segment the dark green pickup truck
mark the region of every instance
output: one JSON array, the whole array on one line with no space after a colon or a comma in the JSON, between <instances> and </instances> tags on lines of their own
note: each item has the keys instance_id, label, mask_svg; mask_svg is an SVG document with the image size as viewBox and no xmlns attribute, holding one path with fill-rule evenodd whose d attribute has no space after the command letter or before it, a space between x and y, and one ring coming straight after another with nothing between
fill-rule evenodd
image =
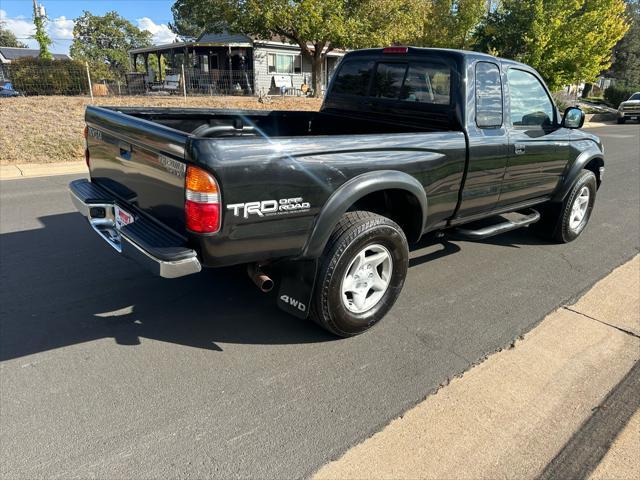
<instances>
[{"instance_id":1,"label":"dark green pickup truck","mask_svg":"<svg viewBox=\"0 0 640 480\"><path fill-rule=\"evenodd\" d=\"M394 47L348 52L335 73L320 111L219 111L204 109L122 108L87 107L86 156L91 178L70 184L72 199L94 228L115 250L142 263L158 275L169 278L196 273L203 268L247 263L251 278L265 292L278 283L277 305L296 316L308 317L339 336L358 335L385 316L400 294L408 268L408 242L415 242L427 232L447 231L477 239L525 226L562 243L578 238L589 219L604 171L604 151L598 138L579 130L585 119L580 109L570 108L561 115L539 74L526 65L474 52L406 47Z\"/></svg>"}]
</instances>

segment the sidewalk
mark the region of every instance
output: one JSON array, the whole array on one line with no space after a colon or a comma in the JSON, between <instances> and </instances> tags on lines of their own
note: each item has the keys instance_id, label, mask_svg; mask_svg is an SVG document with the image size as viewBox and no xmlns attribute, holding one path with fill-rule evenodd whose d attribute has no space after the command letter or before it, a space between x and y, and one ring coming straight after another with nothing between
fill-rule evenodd
<instances>
[{"instance_id":1,"label":"sidewalk","mask_svg":"<svg viewBox=\"0 0 640 480\"><path fill-rule=\"evenodd\" d=\"M385 427L382 431L346 452L341 458L324 466L314 475L316 479L462 479L531 478L565 479L580 478L616 479L640 478L640 320L640 257L636 257L599 282L574 305L561 308L547 316L542 323L507 350L496 353Z\"/></svg>"}]
</instances>

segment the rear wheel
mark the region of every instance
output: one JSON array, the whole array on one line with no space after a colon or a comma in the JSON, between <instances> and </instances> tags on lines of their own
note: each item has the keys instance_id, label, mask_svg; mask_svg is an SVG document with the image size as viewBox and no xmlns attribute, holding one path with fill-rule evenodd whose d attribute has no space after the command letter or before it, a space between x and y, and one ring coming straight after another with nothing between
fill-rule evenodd
<instances>
[{"instance_id":1,"label":"rear wheel","mask_svg":"<svg viewBox=\"0 0 640 480\"><path fill-rule=\"evenodd\" d=\"M406 238L401 228L390 219L368 212L358 211L346 213L338 223L329 240L322 257L312 303L311 318L324 328L341 337L353 336L366 331L382 319L396 301L404 284L408 265L408 247Z\"/></svg>"},{"instance_id":2,"label":"rear wheel","mask_svg":"<svg viewBox=\"0 0 640 480\"><path fill-rule=\"evenodd\" d=\"M562 243L566 243L574 240L582 233L590 218L596 196L597 184L595 174L588 170L582 170L568 195L562 203L545 205L541 210L542 219L538 223L533 225L533 230L542 236Z\"/></svg>"}]
</instances>

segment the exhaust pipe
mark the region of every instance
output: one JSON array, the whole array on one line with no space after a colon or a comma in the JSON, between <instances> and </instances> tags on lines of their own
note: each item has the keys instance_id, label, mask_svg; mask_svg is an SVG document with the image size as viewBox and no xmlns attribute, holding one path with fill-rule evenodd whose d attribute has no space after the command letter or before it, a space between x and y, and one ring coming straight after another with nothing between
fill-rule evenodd
<instances>
[{"instance_id":1,"label":"exhaust pipe","mask_svg":"<svg viewBox=\"0 0 640 480\"><path fill-rule=\"evenodd\" d=\"M247 272L250 278L260 290L264 293L268 293L273 289L274 285L273 280L264 273L257 264L249 264L247 268Z\"/></svg>"}]
</instances>

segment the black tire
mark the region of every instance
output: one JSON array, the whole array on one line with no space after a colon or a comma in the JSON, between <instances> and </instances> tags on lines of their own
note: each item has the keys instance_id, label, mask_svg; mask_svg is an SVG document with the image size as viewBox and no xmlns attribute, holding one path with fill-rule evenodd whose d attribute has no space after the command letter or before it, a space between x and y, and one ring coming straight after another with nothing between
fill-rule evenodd
<instances>
[{"instance_id":1,"label":"black tire","mask_svg":"<svg viewBox=\"0 0 640 480\"><path fill-rule=\"evenodd\" d=\"M618 118L617 121L618 124L624 124L626 120L623 116L622 118Z\"/></svg>"},{"instance_id":2,"label":"black tire","mask_svg":"<svg viewBox=\"0 0 640 480\"><path fill-rule=\"evenodd\" d=\"M586 170L582 170L570 191L563 202L555 204L551 203L544 205L540 208L541 220L532 226L533 230L542 237L561 243L567 243L576 239L584 230L590 218L596 198L597 185L596 176L592 171ZM583 190L583 186L587 188L589 193L587 208L582 220L576 227L572 228L571 223L571 217L572 209L577 198Z\"/></svg>"},{"instance_id":3,"label":"black tire","mask_svg":"<svg viewBox=\"0 0 640 480\"><path fill-rule=\"evenodd\" d=\"M367 211L357 211L344 214L332 233L322 256L310 311L311 319L327 330L340 337L350 337L364 332L380 321L393 305L401 292L406 276L408 265L408 249L407 240L403 231L396 223L385 217ZM383 247L391 261L391 269L386 289L379 300L369 309L361 313L355 313L349 310L345 302L349 303L348 299L343 302L342 283L347 271L358 254L364 250L367 256L367 247L379 248Z\"/></svg>"}]
</instances>

